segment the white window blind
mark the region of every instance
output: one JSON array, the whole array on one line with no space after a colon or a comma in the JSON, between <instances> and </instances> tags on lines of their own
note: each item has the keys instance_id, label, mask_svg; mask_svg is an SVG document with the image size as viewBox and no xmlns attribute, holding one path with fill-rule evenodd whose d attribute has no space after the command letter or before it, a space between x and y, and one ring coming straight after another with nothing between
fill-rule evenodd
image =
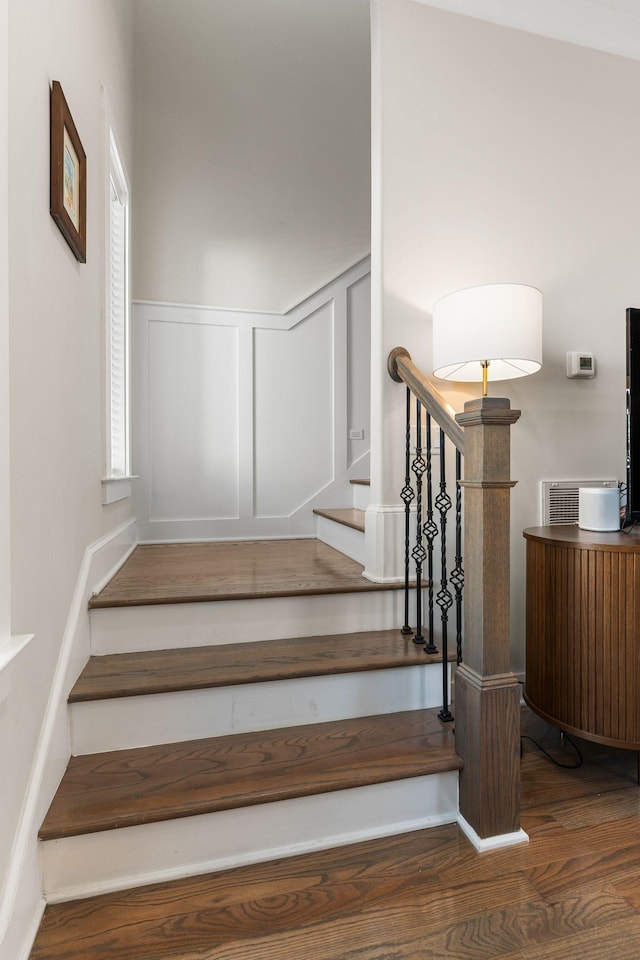
<instances>
[{"instance_id":1,"label":"white window blind","mask_svg":"<svg viewBox=\"0 0 640 960\"><path fill-rule=\"evenodd\" d=\"M128 397L129 392L128 279L128 192L117 150L112 135L111 144L109 234L109 290L108 303L109 325L109 368L108 375L110 428L109 432L108 471L111 477L129 476L129 420Z\"/></svg>"}]
</instances>

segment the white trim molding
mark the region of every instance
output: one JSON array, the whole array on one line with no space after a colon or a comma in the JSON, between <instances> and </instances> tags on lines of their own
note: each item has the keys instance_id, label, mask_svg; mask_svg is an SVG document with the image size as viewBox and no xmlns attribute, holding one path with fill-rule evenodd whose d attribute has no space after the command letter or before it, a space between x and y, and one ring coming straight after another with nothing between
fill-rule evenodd
<instances>
[{"instance_id":1,"label":"white trim molding","mask_svg":"<svg viewBox=\"0 0 640 960\"><path fill-rule=\"evenodd\" d=\"M131 518L86 548L73 595L31 769L9 868L5 880L0 903L0 957L7 960L22 956L23 946L35 932L44 907L38 864L37 837L40 824L64 771L64 765L70 755L70 739L67 708L68 693L90 654L90 631L88 605L91 594L117 570L136 545L136 522ZM60 751L50 749L54 744L67 743L67 756L60 767ZM16 646L16 654L28 644L28 637Z\"/></svg>"},{"instance_id":2,"label":"white trim molding","mask_svg":"<svg viewBox=\"0 0 640 960\"><path fill-rule=\"evenodd\" d=\"M458 822L459 827L478 852L483 852L529 842L529 836L521 829L511 833L493 836L486 838L481 838L470 824L466 820L462 815L458 815Z\"/></svg>"},{"instance_id":3,"label":"white trim molding","mask_svg":"<svg viewBox=\"0 0 640 960\"><path fill-rule=\"evenodd\" d=\"M10 692L12 668L13 663L19 655L26 647L33 638L33 634L27 635L19 635L11 637L0 648L0 705Z\"/></svg>"},{"instance_id":4,"label":"white trim molding","mask_svg":"<svg viewBox=\"0 0 640 960\"><path fill-rule=\"evenodd\" d=\"M131 497L133 492L132 485L132 481L138 478L135 476L123 476L119 477L107 477L102 479L102 502L104 506Z\"/></svg>"}]
</instances>

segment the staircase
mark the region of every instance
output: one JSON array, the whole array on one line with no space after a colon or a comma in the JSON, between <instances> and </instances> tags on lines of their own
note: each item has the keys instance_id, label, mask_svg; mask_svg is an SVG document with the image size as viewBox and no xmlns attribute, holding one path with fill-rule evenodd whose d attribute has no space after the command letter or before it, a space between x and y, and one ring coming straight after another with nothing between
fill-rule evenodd
<instances>
[{"instance_id":1,"label":"staircase","mask_svg":"<svg viewBox=\"0 0 640 960\"><path fill-rule=\"evenodd\" d=\"M400 632L402 591L363 580L361 567L320 540L141 546L90 606L93 655L68 697L73 756L40 830L41 859L46 899L51 905L163 881L165 897L181 878L452 822L457 818L457 775L461 762L454 752L453 731L437 721L442 665ZM73 955L71 944L84 936L82 912L68 930L66 946L52 948L50 906L31 958ZM266 567L279 571L279 586L266 587ZM342 525L343 511L327 512L319 520ZM245 582L232 582L242 567Z\"/></svg>"},{"instance_id":2,"label":"staircase","mask_svg":"<svg viewBox=\"0 0 640 960\"><path fill-rule=\"evenodd\" d=\"M508 476L509 427L519 417L506 400L486 398L468 403L457 424L402 347L389 356L389 375L407 384L407 414L412 390L460 451L465 446L465 530L471 533L465 611L468 654L456 677L457 736L439 721L441 667L398 629L418 611L405 607L404 591L363 579L361 565L325 543L342 526L361 538L362 500L347 510L319 512L318 540L140 545L91 605L92 657L69 696L73 755L39 833L44 887L49 903L30 960L88 960L88 956L124 960L137 956L166 960L221 957L242 958L216 926L213 948L208 925L212 914L184 896L186 878L198 875L197 904L224 905L225 872L260 894L260 863L308 853L308 871L318 870L318 851L363 841L363 864L379 855L373 839L457 821L478 850L524 842L526 836L519 828L518 687L508 668ZM149 930L153 940L145 954L129 928L133 903L136 930ZM197 942L181 945L191 926L194 910L205 925ZM409 527L409 483L402 490ZM416 477L424 471L417 447ZM330 909L318 900L313 912ZM407 474L410 459L407 416Z\"/></svg>"}]
</instances>

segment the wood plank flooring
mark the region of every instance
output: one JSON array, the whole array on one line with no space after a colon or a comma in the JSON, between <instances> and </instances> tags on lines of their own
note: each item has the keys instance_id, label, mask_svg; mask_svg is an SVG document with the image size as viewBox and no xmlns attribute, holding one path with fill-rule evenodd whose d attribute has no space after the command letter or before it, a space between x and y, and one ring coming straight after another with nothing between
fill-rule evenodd
<instances>
[{"instance_id":1,"label":"wood plank flooring","mask_svg":"<svg viewBox=\"0 0 640 960\"><path fill-rule=\"evenodd\" d=\"M241 734L72 757L39 833L41 839L47 840L194 815L380 783L460 768L451 729L440 725L435 708Z\"/></svg>"},{"instance_id":2,"label":"wood plank flooring","mask_svg":"<svg viewBox=\"0 0 640 960\"><path fill-rule=\"evenodd\" d=\"M69 702L76 702L259 682L419 665L440 661L440 655L425 654L424 647L414 644L411 638L394 629L351 634L282 639L266 642L256 642L118 654L91 658L71 691Z\"/></svg>"},{"instance_id":3,"label":"wood plank flooring","mask_svg":"<svg viewBox=\"0 0 640 960\"><path fill-rule=\"evenodd\" d=\"M578 770L556 768L526 741L522 765L523 827L530 835L529 844L478 855L453 825L262 865L48 907L30 960L301 960L546 960L639 960L640 943L640 792L635 779L636 755L581 742L587 762ZM560 748L557 733L525 711L525 727L566 762L572 754Z\"/></svg>"},{"instance_id":4,"label":"wood plank flooring","mask_svg":"<svg viewBox=\"0 0 640 960\"><path fill-rule=\"evenodd\" d=\"M371 592L398 588L398 584L376 584L364 578L362 566L317 539L303 539L175 544L155 544L139 545L105 588L91 600L90 607L97 608L130 605L245 599L259 597L280 597L314 595L332 593Z\"/></svg>"}]
</instances>

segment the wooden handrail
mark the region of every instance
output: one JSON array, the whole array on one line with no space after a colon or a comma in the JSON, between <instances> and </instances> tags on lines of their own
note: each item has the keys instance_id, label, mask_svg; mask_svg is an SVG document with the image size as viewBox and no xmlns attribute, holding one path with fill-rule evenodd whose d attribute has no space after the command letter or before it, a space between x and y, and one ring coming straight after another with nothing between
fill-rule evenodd
<instances>
[{"instance_id":1,"label":"wooden handrail","mask_svg":"<svg viewBox=\"0 0 640 960\"><path fill-rule=\"evenodd\" d=\"M464 431L455 420L450 407L431 380L423 375L412 361L409 353L405 348L395 347L389 355L387 365L389 374L395 382L404 382L418 399L459 451L464 455Z\"/></svg>"}]
</instances>

